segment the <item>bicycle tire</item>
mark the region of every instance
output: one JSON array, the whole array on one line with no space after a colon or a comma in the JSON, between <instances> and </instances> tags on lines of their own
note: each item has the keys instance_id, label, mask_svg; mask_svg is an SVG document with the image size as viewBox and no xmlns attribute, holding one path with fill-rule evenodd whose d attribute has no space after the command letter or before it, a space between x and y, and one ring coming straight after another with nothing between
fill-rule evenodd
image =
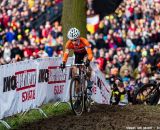
<instances>
[{"instance_id":1,"label":"bicycle tire","mask_svg":"<svg viewBox=\"0 0 160 130\"><path fill-rule=\"evenodd\" d=\"M85 96L84 96L84 110L85 110L85 112L90 112L91 111L91 95L89 96L87 92L87 88L86 88L84 93L85 93ZM86 87L86 86L85 86ZM90 91L90 90L89 90Z\"/></svg>"},{"instance_id":2,"label":"bicycle tire","mask_svg":"<svg viewBox=\"0 0 160 130\"><path fill-rule=\"evenodd\" d=\"M158 87L157 84L151 83L147 84L146 84L142 86L142 87L137 90L133 96L133 104L143 104L152 105L156 105L158 103L160 96L160 92ZM151 92L146 92L149 91ZM148 95L145 95L146 94Z\"/></svg>"},{"instance_id":3,"label":"bicycle tire","mask_svg":"<svg viewBox=\"0 0 160 130\"><path fill-rule=\"evenodd\" d=\"M73 77L75 78L72 78L70 85L70 102L72 110L74 113L74 114L78 116L82 115L84 108L84 91L82 85L80 83L80 79L77 77ZM76 102L80 101L80 105L79 103L77 108L76 106L77 105ZM79 89L77 94L76 89ZM76 82L76 86L75 84Z\"/></svg>"}]
</instances>

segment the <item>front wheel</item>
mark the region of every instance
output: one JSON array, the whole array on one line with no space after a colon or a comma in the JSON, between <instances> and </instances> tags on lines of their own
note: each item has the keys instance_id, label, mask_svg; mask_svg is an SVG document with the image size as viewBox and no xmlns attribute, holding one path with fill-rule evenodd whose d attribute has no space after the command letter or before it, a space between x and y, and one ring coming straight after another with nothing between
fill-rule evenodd
<instances>
[{"instance_id":1,"label":"front wheel","mask_svg":"<svg viewBox=\"0 0 160 130\"><path fill-rule=\"evenodd\" d=\"M70 89L70 99L71 107L73 111L75 114L76 115L81 115L83 113L84 107L84 91L82 85L80 83L80 79L77 77L76 77L71 80Z\"/></svg>"},{"instance_id":2,"label":"front wheel","mask_svg":"<svg viewBox=\"0 0 160 130\"><path fill-rule=\"evenodd\" d=\"M87 89L85 90L85 96L84 96L84 109L86 112L90 112L91 111L91 93L89 92L88 91L91 91ZM88 90L88 91L87 90Z\"/></svg>"},{"instance_id":3,"label":"front wheel","mask_svg":"<svg viewBox=\"0 0 160 130\"><path fill-rule=\"evenodd\" d=\"M137 93L136 91L133 98L133 103L136 104L143 104L152 105L156 105L158 103L160 96L159 88L158 88L156 84L147 84L143 86L138 90L137 89Z\"/></svg>"}]
</instances>

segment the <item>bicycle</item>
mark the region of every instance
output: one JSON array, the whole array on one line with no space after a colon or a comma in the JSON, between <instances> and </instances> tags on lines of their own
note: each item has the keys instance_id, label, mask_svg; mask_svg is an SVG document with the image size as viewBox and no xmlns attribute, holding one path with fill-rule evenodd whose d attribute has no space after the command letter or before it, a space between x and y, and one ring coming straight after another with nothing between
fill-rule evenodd
<instances>
[{"instance_id":1,"label":"bicycle","mask_svg":"<svg viewBox=\"0 0 160 130\"><path fill-rule=\"evenodd\" d=\"M72 68L73 68L74 65L77 68L78 72L78 73L71 78L70 89L70 101L71 107L74 113L74 114L79 116L82 115L82 114L84 110L88 112L90 111L91 103L91 95L87 92L90 91L87 87L88 84L87 81L88 76L87 78L88 67L87 67L83 64L74 64L70 65L66 65L68 66Z\"/></svg>"},{"instance_id":2,"label":"bicycle","mask_svg":"<svg viewBox=\"0 0 160 130\"><path fill-rule=\"evenodd\" d=\"M153 105L157 105L159 101L160 97L160 76L159 78L160 71L158 67L157 66L153 66L152 68L151 66L151 77L153 78L151 78L149 83L145 84L134 92L133 99L133 104L140 104ZM157 74L157 77L152 76L155 74Z\"/></svg>"},{"instance_id":3,"label":"bicycle","mask_svg":"<svg viewBox=\"0 0 160 130\"><path fill-rule=\"evenodd\" d=\"M153 105L157 105L160 98L160 82L156 81L151 82L153 83L149 83L144 85L139 89L136 91L133 97L133 103L136 104L140 104Z\"/></svg>"}]
</instances>

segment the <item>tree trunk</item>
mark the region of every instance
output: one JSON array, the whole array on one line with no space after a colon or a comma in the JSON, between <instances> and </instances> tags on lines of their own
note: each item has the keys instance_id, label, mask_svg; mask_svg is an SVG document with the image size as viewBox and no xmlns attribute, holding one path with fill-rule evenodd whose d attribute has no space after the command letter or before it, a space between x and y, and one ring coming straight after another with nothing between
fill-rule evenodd
<instances>
[{"instance_id":1,"label":"tree trunk","mask_svg":"<svg viewBox=\"0 0 160 130\"><path fill-rule=\"evenodd\" d=\"M64 45L64 47L67 40L68 40L67 38L67 34L68 30L72 27L75 27L80 30L81 34L81 36L86 37L86 0L63 0L63 6L62 21L63 31Z\"/></svg>"}]
</instances>

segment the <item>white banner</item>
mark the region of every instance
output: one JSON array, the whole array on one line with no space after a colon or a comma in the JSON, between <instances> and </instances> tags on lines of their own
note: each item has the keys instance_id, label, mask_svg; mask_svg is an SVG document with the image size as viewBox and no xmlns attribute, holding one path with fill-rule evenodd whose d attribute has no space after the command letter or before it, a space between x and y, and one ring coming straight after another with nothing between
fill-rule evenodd
<instances>
[{"instance_id":1,"label":"white banner","mask_svg":"<svg viewBox=\"0 0 160 130\"><path fill-rule=\"evenodd\" d=\"M2 86L0 89L0 104L2 109L1 110L2 116L8 116L24 111L35 107L35 96L36 78L36 69L34 65L34 61L30 61L25 61L12 64L11 64L0 66L2 70L1 69L0 84Z\"/></svg>"},{"instance_id":2,"label":"white banner","mask_svg":"<svg viewBox=\"0 0 160 130\"><path fill-rule=\"evenodd\" d=\"M102 73L98 68L96 64L92 63L91 62L92 74L91 81L93 81L94 82L92 88L92 99L96 102L102 104L110 104L111 90L111 89L108 83L106 82L105 77Z\"/></svg>"},{"instance_id":3,"label":"white banner","mask_svg":"<svg viewBox=\"0 0 160 130\"><path fill-rule=\"evenodd\" d=\"M1 84L0 91L0 120L4 117L11 116L18 113L23 112L30 109L35 108L49 102L55 102L59 101L61 102L65 102L69 101L69 89L70 81L69 77L70 71L70 67L66 67L66 69L62 72L59 66L62 62L62 58L58 57L59 58L50 58L31 60L14 63L0 66L0 86ZM96 102L105 104L109 104L110 96L111 91L109 86L106 82L104 77L95 64L92 63L91 66L93 70L92 79L94 82L93 88L92 89L93 93L92 97ZM71 57L68 60L67 64L70 65L73 63L74 59L75 58Z\"/></svg>"},{"instance_id":4,"label":"white banner","mask_svg":"<svg viewBox=\"0 0 160 130\"><path fill-rule=\"evenodd\" d=\"M54 58L54 61L53 58L42 59L38 59L37 62L38 69L37 86L37 99L36 104L39 105L50 102L62 101L64 102L69 100L69 86L70 82L69 77L69 72L70 68L68 66L63 72L59 67L62 62L62 58L58 57L59 58ZM70 57L67 62L67 64L71 65L72 64L74 59Z\"/></svg>"},{"instance_id":5,"label":"white banner","mask_svg":"<svg viewBox=\"0 0 160 130\"><path fill-rule=\"evenodd\" d=\"M37 66L35 64L36 61L34 60L29 60L31 61L26 61L22 62L19 64L17 63L15 71L16 81L16 94L19 95L18 99L18 104L16 104L18 108L18 112L24 111L28 110L32 108L35 108L36 106L35 100L37 99L36 92L37 71Z\"/></svg>"},{"instance_id":6,"label":"white banner","mask_svg":"<svg viewBox=\"0 0 160 130\"><path fill-rule=\"evenodd\" d=\"M66 69L62 71L60 67L59 69L59 65L62 63L62 59L60 58L56 58L53 60L49 60L50 65L48 67L49 76L48 81L47 95L46 100L47 103L51 101L55 102L58 101L64 101L62 102L66 101L66 103L69 99L69 86L70 82L69 77L69 73L70 67L66 67ZM71 65L73 62L73 58L69 58L66 64L67 64Z\"/></svg>"},{"instance_id":7,"label":"white banner","mask_svg":"<svg viewBox=\"0 0 160 130\"><path fill-rule=\"evenodd\" d=\"M67 69L62 73L62 72L59 67L60 63L62 62L62 58L47 58L45 59L29 60L27 61L19 62L11 64L0 66L1 73L0 80L0 85L2 86L0 89L0 120L4 117L10 116L30 109L35 108L41 105L50 101L56 102L57 101L68 101L69 99L69 84L70 80L68 80L69 78L69 68L65 68ZM73 58L69 58L67 64L72 64L73 62Z\"/></svg>"},{"instance_id":8,"label":"white banner","mask_svg":"<svg viewBox=\"0 0 160 130\"><path fill-rule=\"evenodd\" d=\"M0 119L1 119L5 116L9 116L14 114L14 112L17 113L18 111L16 107L18 95L16 95L15 75L14 76L15 72L15 66L12 64L6 64L8 65L4 65L0 66L0 87L1 85L0 90Z\"/></svg>"},{"instance_id":9,"label":"white banner","mask_svg":"<svg viewBox=\"0 0 160 130\"><path fill-rule=\"evenodd\" d=\"M47 92L48 84L48 66L50 65L48 57L47 59L38 59L36 60L37 70L37 74L36 89L36 96L37 96L36 100L36 104L37 106L41 106L42 104L46 103Z\"/></svg>"}]
</instances>

